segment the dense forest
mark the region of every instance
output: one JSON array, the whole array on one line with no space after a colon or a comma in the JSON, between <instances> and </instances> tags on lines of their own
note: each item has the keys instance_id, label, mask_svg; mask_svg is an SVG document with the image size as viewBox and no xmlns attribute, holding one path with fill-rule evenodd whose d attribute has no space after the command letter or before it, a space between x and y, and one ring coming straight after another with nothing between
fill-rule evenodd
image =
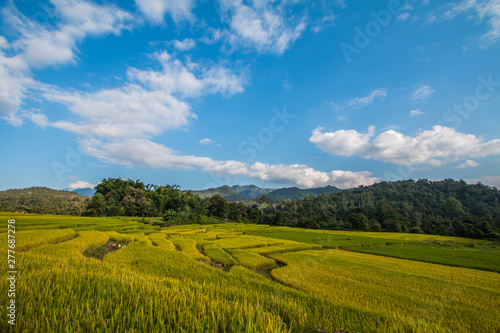
<instances>
[{"instance_id":1,"label":"dense forest","mask_svg":"<svg viewBox=\"0 0 500 333\"><path fill-rule=\"evenodd\" d=\"M24 189L12 189L4 191L0 191L0 210L11 211L23 211L29 213L50 214L73 215L80 215L86 205L85 198L79 194L72 192L55 190L44 187L32 187Z\"/></svg>"},{"instance_id":2,"label":"dense forest","mask_svg":"<svg viewBox=\"0 0 500 333\"><path fill-rule=\"evenodd\" d=\"M448 179L442 181L410 180L391 182L383 182L370 186L315 196L311 195L297 200L287 199L279 203L272 203L267 196L259 196L252 201L238 202L230 202L217 194L209 198L202 198L189 191L182 191L176 186L166 186L146 185L139 181L108 178L102 181L96 188L96 195L89 200L84 215L121 215L151 217L163 217L164 224L203 223L205 218L212 217L239 222L263 223L271 225L323 229L424 233L446 235L452 235L484 239L499 239L500 223L500 193L497 189L481 184L469 185L463 181Z\"/></svg>"},{"instance_id":3,"label":"dense forest","mask_svg":"<svg viewBox=\"0 0 500 333\"><path fill-rule=\"evenodd\" d=\"M403 232L422 233L482 238L499 239L500 223L500 193L497 189L481 184L469 185L465 182L448 179L441 181L429 181L425 179L416 181L410 180L391 182L383 182L369 186L344 191L340 193L320 195L316 197L311 196L297 200L286 200L279 204L270 206L264 209L263 223L273 225L282 225L324 229Z\"/></svg>"}]
</instances>

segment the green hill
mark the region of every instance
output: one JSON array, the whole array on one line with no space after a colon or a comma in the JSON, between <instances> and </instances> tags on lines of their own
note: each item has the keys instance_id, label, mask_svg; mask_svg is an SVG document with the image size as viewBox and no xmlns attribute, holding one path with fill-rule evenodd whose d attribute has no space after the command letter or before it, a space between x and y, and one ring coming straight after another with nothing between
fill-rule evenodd
<instances>
[{"instance_id":1,"label":"green hill","mask_svg":"<svg viewBox=\"0 0 500 333\"><path fill-rule=\"evenodd\" d=\"M238 185L235 185L231 187L231 188L240 194L243 195L248 198L252 199L257 197L263 195L267 194L273 191L275 191L275 189L266 189L258 187L254 185L246 185L242 186Z\"/></svg>"},{"instance_id":2,"label":"green hill","mask_svg":"<svg viewBox=\"0 0 500 333\"><path fill-rule=\"evenodd\" d=\"M44 187L33 187L24 189L11 189L4 191L0 191L0 210L11 211L23 211L31 213L60 214L71 215L80 215L85 202L85 197L73 192L56 190Z\"/></svg>"},{"instance_id":3,"label":"green hill","mask_svg":"<svg viewBox=\"0 0 500 333\"><path fill-rule=\"evenodd\" d=\"M204 190L198 191L192 191L193 194L196 194L203 198L209 198L216 194L218 194L222 197L231 202L241 201L245 201L250 199L249 198L239 193L230 187L226 185L216 188L212 188Z\"/></svg>"},{"instance_id":4,"label":"green hill","mask_svg":"<svg viewBox=\"0 0 500 333\"><path fill-rule=\"evenodd\" d=\"M321 194L325 194L336 193L343 191L342 190L333 186L328 186L324 187L307 189L301 189L296 187L288 188L284 188L275 190L265 195L269 199L271 203L277 203L282 201L286 199L300 199L305 197L308 195L312 195L316 196Z\"/></svg>"},{"instance_id":5,"label":"green hill","mask_svg":"<svg viewBox=\"0 0 500 333\"><path fill-rule=\"evenodd\" d=\"M252 185L235 185L231 187L226 185L217 188L213 188L199 191L193 191L191 192L204 198L213 196L214 194L218 194L230 202L242 201L246 201L264 196L268 197L271 203L275 203L280 202L286 199L300 199L305 197L308 195L312 195L316 196L321 194L325 194L341 192L342 190L332 186L307 189L300 189L296 187L276 189L265 189Z\"/></svg>"}]
</instances>

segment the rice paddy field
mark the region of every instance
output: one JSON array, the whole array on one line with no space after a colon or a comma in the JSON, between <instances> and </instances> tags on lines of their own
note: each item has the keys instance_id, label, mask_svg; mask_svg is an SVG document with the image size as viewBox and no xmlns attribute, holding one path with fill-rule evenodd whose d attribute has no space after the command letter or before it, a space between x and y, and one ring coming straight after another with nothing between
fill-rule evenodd
<instances>
[{"instance_id":1,"label":"rice paddy field","mask_svg":"<svg viewBox=\"0 0 500 333\"><path fill-rule=\"evenodd\" d=\"M243 224L191 225L159 228L138 219L122 218L85 218L62 216L0 213L0 231L3 278L0 282L3 303L0 309L0 332L336 332L500 332L500 243L432 235L313 230ZM9 324L7 314L7 296L10 286L7 278L8 220L15 218L16 308L15 326Z\"/></svg>"}]
</instances>

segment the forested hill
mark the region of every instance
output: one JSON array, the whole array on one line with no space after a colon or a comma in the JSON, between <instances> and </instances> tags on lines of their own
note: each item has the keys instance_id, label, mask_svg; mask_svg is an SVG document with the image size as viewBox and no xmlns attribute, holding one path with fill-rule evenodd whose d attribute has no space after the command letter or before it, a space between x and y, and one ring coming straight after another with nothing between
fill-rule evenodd
<instances>
[{"instance_id":1,"label":"forested hill","mask_svg":"<svg viewBox=\"0 0 500 333\"><path fill-rule=\"evenodd\" d=\"M225 186L198 191L192 191L192 193L196 194L203 198L209 198L216 194L217 194L231 202L244 201L269 201L272 203L277 203L287 199L298 199L306 197L308 195L317 195L327 193L334 193L343 191L335 187L330 186L306 189L301 189L296 187L275 189L266 189L260 188L254 185L235 185L231 187L224 185Z\"/></svg>"},{"instance_id":2,"label":"forested hill","mask_svg":"<svg viewBox=\"0 0 500 333\"><path fill-rule=\"evenodd\" d=\"M217 194L229 201L231 202L244 201L249 200L249 197L247 197L239 193L227 185L216 188L214 188L198 191L192 191L192 193L197 195L203 198L209 198Z\"/></svg>"},{"instance_id":3,"label":"forested hill","mask_svg":"<svg viewBox=\"0 0 500 333\"><path fill-rule=\"evenodd\" d=\"M4 191L0 191L0 210L13 211L24 211L30 213L63 214L68 215L80 215L85 205L85 197L73 192L56 190L44 187L33 187L22 189L12 189Z\"/></svg>"},{"instance_id":4,"label":"forested hill","mask_svg":"<svg viewBox=\"0 0 500 333\"><path fill-rule=\"evenodd\" d=\"M275 190L265 195L271 203L278 203L284 200L289 199L298 199L303 198L309 195L313 195L314 196L322 194L337 193L342 191L342 190L333 186L328 186L324 187L305 189L301 189L296 187L288 188L284 188Z\"/></svg>"},{"instance_id":5,"label":"forested hill","mask_svg":"<svg viewBox=\"0 0 500 333\"><path fill-rule=\"evenodd\" d=\"M411 180L392 182L383 182L366 187L362 187L333 194L328 194L296 200L288 200L276 206L271 206L265 209L264 224L285 225L313 228L408 232L422 232L431 234L452 235L480 238L497 238L500 231L500 193L498 189L481 184L469 185L465 182L447 179L442 181Z\"/></svg>"}]
</instances>

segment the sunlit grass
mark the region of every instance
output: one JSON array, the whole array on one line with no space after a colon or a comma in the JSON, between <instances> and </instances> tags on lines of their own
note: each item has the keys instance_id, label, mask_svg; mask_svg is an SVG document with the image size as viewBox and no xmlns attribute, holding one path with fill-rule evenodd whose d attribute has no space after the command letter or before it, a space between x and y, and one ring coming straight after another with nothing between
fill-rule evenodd
<instances>
[{"instance_id":1,"label":"sunlit grass","mask_svg":"<svg viewBox=\"0 0 500 333\"><path fill-rule=\"evenodd\" d=\"M426 259L414 257L413 261L341 250L324 250L322 246L388 251L416 247L412 245L381 246L386 244L417 243L433 240L471 246L446 248L441 257L459 257L462 251L467 251L494 268L499 263L485 253L491 250L480 243L476 249L473 240L426 235L322 231L239 224L192 225L161 229L129 219L70 218L66 217L52 221L50 216L30 216L18 225L29 229L16 232L17 247L21 250L17 255L18 280L16 332L290 332L309 332L345 330L351 332L500 332L500 273L432 264L416 261ZM109 240L129 244L98 261L81 255L86 251L102 247ZM2 255L6 252L7 234L0 234ZM425 247L427 256L439 257L439 252ZM210 266L210 260L226 265L224 270ZM0 280L1 293L7 289L7 280ZM9 331L5 320L0 323L0 331ZM6 319L6 306L1 306L0 316ZM464 265L472 267L475 263L463 261ZM277 268L276 261L286 266ZM45 220L47 228L41 228Z\"/></svg>"}]
</instances>

